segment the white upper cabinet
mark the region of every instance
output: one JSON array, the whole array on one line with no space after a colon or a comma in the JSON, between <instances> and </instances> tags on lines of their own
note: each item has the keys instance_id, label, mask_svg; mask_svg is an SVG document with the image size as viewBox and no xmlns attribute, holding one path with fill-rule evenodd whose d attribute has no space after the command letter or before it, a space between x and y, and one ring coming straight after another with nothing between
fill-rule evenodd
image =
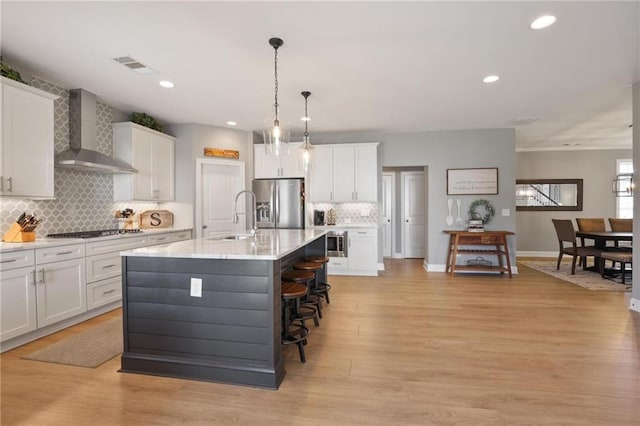
<instances>
[{"instance_id":1,"label":"white upper cabinet","mask_svg":"<svg viewBox=\"0 0 640 426\"><path fill-rule=\"evenodd\" d=\"M334 167L333 156L333 148L330 146L315 146L313 153L313 164L311 169L310 184L310 197L311 201L318 201L322 202L331 201L333 197Z\"/></svg>"},{"instance_id":2,"label":"white upper cabinet","mask_svg":"<svg viewBox=\"0 0 640 426\"><path fill-rule=\"evenodd\" d=\"M299 148L303 143L295 142L297 143L289 143L289 154L282 153L278 156L266 154L264 144L254 144L254 179L273 178L300 178L305 176Z\"/></svg>"},{"instance_id":3,"label":"white upper cabinet","mask_svg":"<svg viewBox=\"0 0 640 426\"><path fill-rule=\"evenodd\" d=\"M57 96L16 81L2 77L2 128L0 146L0 195L40 199L54 198L54 101Z\"/></svg>"},{"instance_id":4,"label":"white upper cabinet","mask_svg":"<svg viewBox=\"0 0 640 426\"><path fill-rule=\"evenodd\" d=\"M174 152L175 138L131 122L113 124L114 157L133 165L139 172L132 174L114 174L114 200L171 201L175 199L174 187L175 183L175 156Z\"/></svg>"},{"instance_id":5,"label":"white upper cabinet","mask_svg":"<svg viewBox=\"0 0 640 426\"><path fill-rule=\"evenodd\" d=\"M311 178L311 201L322 202L345 202L358 201L377 202L377 174L378 168L376 143L369 143L365 144L316 145L314 163Z\"/></svg>"}]
</instances>

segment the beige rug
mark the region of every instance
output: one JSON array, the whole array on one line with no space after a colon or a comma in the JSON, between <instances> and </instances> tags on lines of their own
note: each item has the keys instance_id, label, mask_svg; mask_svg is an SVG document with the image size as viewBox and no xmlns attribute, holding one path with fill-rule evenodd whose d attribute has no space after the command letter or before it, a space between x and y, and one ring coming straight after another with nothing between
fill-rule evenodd
<instances>
[{"instance_id":1,"label":"beige rug","mask_svg":"<svg viewBox=\"0 0 640 426\"><path fill-rule=\"evenodd\" d=\"M114 318L76 335L69 337L23 357L25 359L93 368L97 367L123 352L123 343L122 318Z\"/></svg>"},{"instance_id":2,"label":"beige rug","mask_svg":"<svg viewBox=\"0 0 640 426\"><path fill-rule=\"evenodd\" d=\"M572 283L590 290L605 291L632 291L631 279L628 274L627 281L624 285L619 282L619 277L615 280L603 278L598 273L587 270L582 270L582 267L576 266L576 271L575 275L571 275L571 263L561 263L560 269L556 271L556 260L519 260L518 263L552 276Z\"/></svg>"}]
</instances>

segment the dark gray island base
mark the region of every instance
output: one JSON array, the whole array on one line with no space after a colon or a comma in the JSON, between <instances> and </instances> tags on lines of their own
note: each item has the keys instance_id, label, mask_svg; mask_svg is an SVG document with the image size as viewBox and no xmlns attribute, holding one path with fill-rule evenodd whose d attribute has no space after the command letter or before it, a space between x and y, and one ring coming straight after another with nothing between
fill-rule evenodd
<instances>
[{"instance_id":1,"label":"dark gray island base","mask_svg":"<svg viewBox=\"0 0 640 426\"><path fill-rule=\"evenodd\" d=\"M277 389L285 376L281 347L281 310L280 273L307 256L326 254L325 236L321 235L277 259L231 259L175 257L166 254L155 257L150 253L140 256L123 253L123 317L124 349L121 361L121 372L138 373L246 385ZM201 298L191 294L197 291L198 279L202 280Z\"/></svg>"}]
</instances>

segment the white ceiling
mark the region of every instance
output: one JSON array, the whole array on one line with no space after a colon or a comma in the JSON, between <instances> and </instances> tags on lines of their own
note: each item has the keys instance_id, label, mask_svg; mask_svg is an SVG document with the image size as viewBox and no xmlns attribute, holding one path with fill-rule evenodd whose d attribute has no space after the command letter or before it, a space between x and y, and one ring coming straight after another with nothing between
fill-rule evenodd
<instances>
[{"instance_id":1,"label":"white ceiling","mask_svg":"<svg viewBox=\"0 0 640 426\"><path fill-rule=\"evenodd\" d=\"M517 149L549 149L576 145L581 148L631 148L631 83L640 80L640 2L307 2L5 2L1 1L1 49L6 62L18 64L65 87L88 89L108 104L127 112L143 111L167 123L201 123L225 127L228 120L236 121L240 129L259 130L273 103L273 50L267 39L276 36L285 40L279 52L279 99L282 115L299 131L304 108L303 89L313 92L309 100L310 132L351 131L409 132L439 130L517 127ZM129 55L157 72L142 76L115 62L112 58ZM539 32L528 29L529 22L541 14L556 14L557 24ZM485 84L480 80L490 73L502 76L496 84ZM163 90L156 82L169 78L177 87ZM515 126L513 120L537 118L531 125Z\"/></svg>"}]
</instances>

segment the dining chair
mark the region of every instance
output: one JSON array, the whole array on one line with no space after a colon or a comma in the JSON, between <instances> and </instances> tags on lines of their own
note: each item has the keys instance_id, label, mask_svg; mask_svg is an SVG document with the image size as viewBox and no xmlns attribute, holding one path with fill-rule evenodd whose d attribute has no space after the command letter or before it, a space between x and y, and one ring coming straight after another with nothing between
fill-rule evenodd
<instances>
[{"instance_id":1,"label":"dining chair","mask_svg":"<svg viewBox=\"0 0 640 426\"><path fill-rule=\"evenodd\" d=\"M586 267L586 259L589 255L595 258L600 256L601 251L593 247L578 246L572 221L569 219L552 219L553 224L556 232L559 244L559 253L557 263L557 270L559 270L561 261L564 254L572 256L572 264L571 275L575 274L576 262L579 256L584 270Z\"/></svg>"},{"instance_id":2,"label":"dining chair","mask_svg":"<svg viewBox=\"0 0 640 426\"><path fill-rule=\"evenodd\" d=\"M625 218L608 218L610 226L612 232L633 232L633 219ZM624 242L618 243L617 240L614 246L625 251L631 251L631 242Z\"/></svg>"},{"instance_id":3,"label":"dining chair","mask_svg":"<svg viewBox=\"0 0 640 426\"><path fill-rule=\"evenodd\" d=\"M633 219L621 218L608 218L609 223L610 225L611 231L616 232L633 232Z\"/></svg>"},{"instance_id":4,"label":"dining chair","mask_svg":"<svg viewBox=\"0 0 640 426\"><path fill-rule=\"evenodd\" d=\"M576 222L578 227L578 231L589 232L606 232L606 226L604 218L576 218ZM594 244L587 244L584 237L580 237L581 246L586 247L594 247ZM586 262L586 259L583 260Z\"/></svg>"}]
</instances>

